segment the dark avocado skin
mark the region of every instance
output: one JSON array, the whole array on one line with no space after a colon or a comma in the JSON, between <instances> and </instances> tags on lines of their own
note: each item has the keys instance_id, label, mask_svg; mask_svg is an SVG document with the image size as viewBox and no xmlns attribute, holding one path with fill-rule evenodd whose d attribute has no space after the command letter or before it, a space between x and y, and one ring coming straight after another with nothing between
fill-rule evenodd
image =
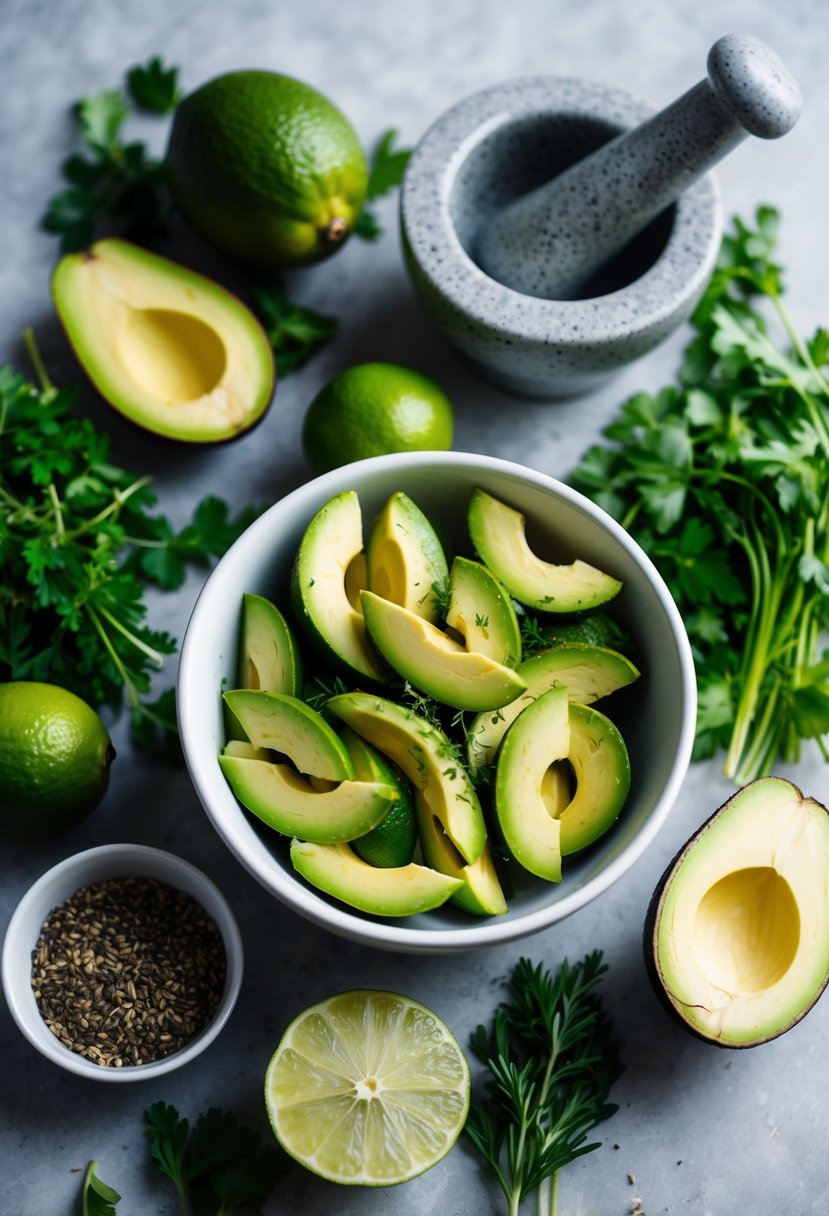
<instances>
[{"instance_id":1,"label":"dark avocado skin","mask_svg":"<svg viewBox=\"0 0 829 1216\"><path fill-rule=\"evenodd\" d=\"M667 866L655 888L646 913L643 929L643 953L646 972L658 1001L675 1023L699 1041L727 1050L746 1050L778 1038L799 1022L813 1007L829 984L829 974L810 1002L791 1020L772 1033L747 1043L730 1043L704 1035L686 1021L668 995L661 979L656 961L656 937L663 896L670 882L677 872L685 856L704 833L732 803L743 790L738 790L718 808L682 846ZM803 793L793 782L788 782L802 799Z\"/></svg>"}]
</instances>

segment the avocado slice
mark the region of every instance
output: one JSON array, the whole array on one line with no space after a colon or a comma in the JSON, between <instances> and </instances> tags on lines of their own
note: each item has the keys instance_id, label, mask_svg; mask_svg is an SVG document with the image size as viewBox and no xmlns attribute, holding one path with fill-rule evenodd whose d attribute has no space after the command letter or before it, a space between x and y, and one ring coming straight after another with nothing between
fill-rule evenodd
<instances>
[{"instance_id":1,"label":"avocado slice","mask_svg":"<svg viewBox=\"0 0 829 1216\"><path fill-rule=\"evenodd\" d=\"M568 756L570 745L569 706L566 688L558 687L544 693L531 703L511 726L502 743L497 764L495 784L495 810L504 841L515 859L528 871L551 882L561 882L561 822L549 814L542 792L542 785L547 768Z\"/></svg>"},{"instance_id":2,"label":"avocado slice","mask_svg":"<svg viewBox=\"0 0 829 1216\"><path fill-rule=\"evenodd\" d=\"M722 1047L746 1048L774 1039L795 1025L812 1007L829 981L829 810L784 778L772 776L754 781L731 796L688 841L668 867L654 894L645 925L644 946L648 972L657 994L674 1018L698 1037Z\"/></svg>"},{"instance_id":3,"label":"avocado slice","mask_svg":"<svg viewBox=\"0 0 829 1216\"><path fill-rule=\"evenodd\" d=\"M475 489L468 510L468 526L471 539L477 553L515 599L540 611L552 613L572 613L593 608L610 600L618 593L622 585L618 580L579 559L568 565L556 565L542 560L531 550L527 541L525 516L482 490Z\"/></svg>"},{"instance_id":4,"label":"avocado slice","mask_svg":"<svg viewBox=\"0 0 829 1216\"><path fill-rule=\"evenodd\" d=\"M508 912L508 906L496 872L488 841L475 863L467 864L444 832L439 820L432 812L425 798L419 793L415 798L418 834L424 858L433 869L460 880L464 884L450 895L450 902L467 912L476 915L500 915Z\"/></svg>"},{"instance_id":5,"label":"avocado slice","mask_svg":"<svg viewBox=\"0 0 829 1216\"><path fill-rule=\"evenodd\" d=\"M82 367L103 397L119 412L142 428L167 437L194 443L214 443L238 437L262 418L272 399L275 374L272 348L259 322L244 304L214 281L164 257L119 239L106 237L85 250L63 256L52 275L52 296L60 319Z\"/></svg>"},{"instance_id":6,"label":"avocado slice","mask_svg":"<svg viewBox=\"0 0 829 1216\"><path fill-rule=\"evenodd\" d=\"M352 563L361 563L363 546L361 511L357 492L345 491L329 501L316 513L303 534L292 572L292 596L296 614L310 639L325 656L354 675L379 682L385 680L386 670L369 642L362 613L349 596L357 597L348 571Z\"/></svg>"},{"instance_id":7,"label":"avocado slice","mask_svg":"<svg viewBox=\"0 0 829 1216\"><path fill-rule=\"evenodd\" d=\"M558 684L566 686L570 700L588 705L631 683L639 677L639 671L628 659L614 650L577 643L571 643L546 650L519 664L516 672L525 682L527 689L512 702L494 711L480 713L471 721L467 737L468 762L474 767L493 762L504 735L512 722L538 696Z\"/></svg>"},{"instance_id":8,"label":"avocado slice","mask_svg":"<svg viewBox=\"0 0 829 1216\"><path fill-rule=\"evenodd\" d=\"M238 688L260 690L297 696L302 686L302 672L300 655L291 629L283 615L275 605L262 596L245 593L243 598L241 632L237 672Z\"/></svg>"},{"instance_id":9,"label":"avocado slice","mask_svg":"<svg viewBox=\"0 0 829 1216\"><path fill-rule=\"evenodd\" d=\"M506 705L524 691L525 683L514 670L475 651L470 651L428 621L396 604L365 591L361 595L364 616L369 635L380 653L393 668L413 685L445 704L459 709L478 710Z\"/></svg>"},{"instance_id":10,"label":"avocado slice","mask_svg":"<svg viewBox=\"0 0 829 1216\"><path fill-rule=\"evenodd\" d=\"M220 767L239 802L260 819L281 834L327 844L349 841L373 829L385 816L397 797L397 787L345 779L332 788L319 789L290 765L245 758L225 753L219 756Z\"/></svg>"},{"instance_id":11,"label":"avocado slice","mask_svg":"<svg viewBox=\"0 0 829 1216\"><path fill-rule=\"evenodd\" d=\"M349 727L344 727L341 736L351 759L355 779L395 787L398 795L385 817L374 829L352 842L352 846L360 858L372 865L384 868L405 866L412 861L417 843L417 830L415 812L410 783L390 761Z\"/></svg>"},{"instance_id":12,"label":"avocado slice","mask_svg":"<svg viewBox=\"0 0 829 1216\"><path fill-rule=\"evenodd\" d=\"M453 561L449 577L450 600L445 619L447 626L462 636L468 650L484 654L495 662L514 668L519 664L521 656L521 634L518 619L511 598L492 573L485 566L458 555Z\"/></svg>"},{"instance_id":13,"label":"avocado slice","mask_svg":"<svg viewBox=\"0 0 829 1216\"><path fill-rule=\"evenodd\" d=\"M405 774L425 800L465 862L472 863L479 857L486 843L486 827L479 800L463 763L457 758L455 746L441 730L416 713L394 702L361 691L335 695L326 702L326 708L394 762Z\"/></svg>"},{"instance_id":14,"label":"avocado slice","mask_svg":"<svg viewBox=\"0 0 829 1216\"><path fill-rule=\"evenodd\" d=\"M443 904L462 885L458 880L416 863L394 868L377 868L360 859L348 845L322 845L294 840L291 845L291 858L295 869L312 885L358 910L387 917L400 917L430 910Z\"/></svg>"},{"instance_id":15,"label":"avocado slice","mask_svg":"<svg viewBox=\"0 0 829 1216\"><path fill-rule=\"evenodd\" d=\"M415 503L402 491L392 494L373 524L366 548L367 570L367 588L372 592L403 607L435 624L440 618L440 612L432 585L444 586L448 577L448 567L442 546L430 521Z\"/></svg>"},{"instance_id":16,"label":"avocado slice","mask_svg":"<svg viewBox=\"0 0 829 1216\"><path fill-rule=\"evenodd\" d=\"M594 708L570 702L569 709L570 744L566 758L573 771L576 785L572 798L559 812L561 826L560 843L562 856L567 856L588 847L607 831L619 815L630 790L631 774L628 752L621 734L613 722Z\"/></svg>"},{"instance_id":17,"label":"avocado slice","mask_svg":"<svg viewBox=\"0 0 829 1216\"><path fill-rule=\"evenodd\" d=\"M324 718L306 703L292 696L256 690L233 690L222 695L224 701L254 747L273 751L287 756L301 774L331 782L340 782L354 777L353 768L347 749L337 734Z\"/></svg>"}]
</instances>

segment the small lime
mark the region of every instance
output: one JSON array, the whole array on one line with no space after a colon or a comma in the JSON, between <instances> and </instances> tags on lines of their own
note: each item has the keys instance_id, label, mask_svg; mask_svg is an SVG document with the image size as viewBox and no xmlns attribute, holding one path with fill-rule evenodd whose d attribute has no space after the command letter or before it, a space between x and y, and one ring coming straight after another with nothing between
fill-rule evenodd
<instances>
[{"instance_id":1,"label":"small lime","mask_svg":"<svg viewBox=\"0 0 829 1216\"><path fill-rule=\"evenodd\" d=\"M86 817L100 802L107 788L110 765L115 754L103 722L89 705L71 692L51 684L19 681L0 684L0 834L18 837L34 837L73 826Z\"/></svg>"},{"instance_id":2,"label":"small lime","mask_svg":"<svg viewBox=\"0 0 829 1216\"><path fill-rule=\"evenodd\" d=\"M353 990L324 1000L301 1013L288 1027L267 1069L264 1098L274 1134L287 1152L308 1169L333 1182L367 1186L387 1186L405 1182L437 1164L449 1152L463 1128L469 1105L469 1069L462 1050L446 1024L425 1006L410 998L385 991Z\"/></svg>"},{"instance_id":3,"label":"small lime","mask_svg":"<svg viewBox=\"0 0 829 1216\"><path fill-rule=\"evenodd\" d=\"M451 447L454 421L451 403L441 388L430 377L395 363L373 362L355 366L339 374L320 391L310 405L305 418L302 437L303 448L310 467L317 474L360 459L387 453L427 450L446 450Z\"/></svg>"},{"instance_id":4,"label":"small lime","mask_svg":"<svg viewBox=\"0 0 829 1216\"><path fill-rule=\"evenodd\" d=\"M338 108L314 88L294 78L269 71L234 71L213 79L185 98L176 110L165 160L166 177L178 208L195 229L222 250L253 265L271 270L318 261L336 251L352 231L364 203L367 185L367 168L363 148L352 126Z\"/></svg>"}]
</instances>

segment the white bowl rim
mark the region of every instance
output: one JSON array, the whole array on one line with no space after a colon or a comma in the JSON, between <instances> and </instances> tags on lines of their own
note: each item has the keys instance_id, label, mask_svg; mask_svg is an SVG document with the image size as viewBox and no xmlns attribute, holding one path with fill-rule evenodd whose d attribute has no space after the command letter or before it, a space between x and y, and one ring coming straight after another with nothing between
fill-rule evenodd
<instances>
[{"instance_id":1,"label":"white bowl rim","mask_svg":"<svg viewBox=\"0 0 829 1216\"><path fill-rule=\"evenodd\" d=\"M215 883L194 864L172 853L147 845L122 842L96 846L64 858L41 875L25 892L15 908L6 930L0 962L3 990L10 1013L24 1037L43 1055L69 1072L98 1081L119 1083L151 1080L182 1067L202 1052L214 1041L229 1019L238 998L244 970L244 947L237 921L227 899ZM203 895L209 897L211 906L205 909L221 932L226 958L227 971L222 999L210 1023L182 1049L158 1060L139 1065L125 1065L121 1068L103 1067L70 1050L53 1035L40 1036L32 1028L32 1016L39 1018L38 1029L46 1027L36 1007L26 1009L17 998L15 976L21 965L21 951L28 944L23 941L23 924L30 907L63 876L78 872L78 890L84 885L83 874L93 862L120 860L128 867L131 860L142 860L155 869L158 880L175 887L175 874L186 875Z\"/></svg>"},{"instance_id":2,"label":"white bowl rim","mask_svg":"<svg viewBox=\"0 0 829 1216\"><path fill-rule=\"evenodd\" d=\"M678 795L691 758L696 719L696 677L691 649L680 613L661 575L645 552L613 518L584 495L541 471L498 457L459 451L419 451L377 456L336 468L301 485L274 503L245 530L225 556L269 531L271 517L285 507L341 491L350 471L360 469L360 475L380 468L391 474L424 465L477 468L509 476L555 494L599 522L647 575L668 621L676 647L681 676L683 714L678 743L667 781L645 824L634 839L597 876L554 903L517 918L470 920L470 925L452 929L423 929L385 921L364 919L322 898L295 878L269 866L253 849L237 839L213 810L209 781L192 761L189 743L197 737L200 703L187 694L198 659L195 641L221 561L211 572L196 601L182 642L177 685L177 709L180 735L186 763L197 794L212 824L233 854L260 884L294 911L322 928L361 944L413 953L438 953L505 944L534 934L569 916L614 885L644 853L664 823Z\"/></svg>"}]
</instances>

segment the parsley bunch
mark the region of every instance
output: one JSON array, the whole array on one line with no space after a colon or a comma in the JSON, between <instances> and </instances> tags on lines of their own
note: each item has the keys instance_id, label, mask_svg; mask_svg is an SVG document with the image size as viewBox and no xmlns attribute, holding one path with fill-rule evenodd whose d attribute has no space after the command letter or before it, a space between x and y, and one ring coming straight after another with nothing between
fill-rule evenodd
<instances>
[{"instance_id":1,"label":"parsley bunch","mask_svg":"<svg viewBox=\"0 0 829 1216\"><path fill-rule=\"evenodd\" d=\"M213 1107L199 1117L192 1129L173 1106L160 1101L145 1110L145 1120L150 1140L151 1155L159 1170L172 1181L177 1191L181 1216L224 1216L252 1204L263 1205L277 1180L289 1167L290 1161L277 1144L262 1144L256 1133L240 1123L232 1113Z\"/></svg>"},{"instance_id":2,"label":"parsley bunch","mask_svg":"<svg viewBox=\"0 0 829 1216\"><path fill-rule=\"evenodd\" d=\"M778 213L763 206L753 228L735 218L733 234L724 239L718 267L692 319L697 332L686 353L678 385L631 398L604 434L611 443L590 448L570 480L623 523L656 563L682 612L696 662L699 700L695 756L702 759L725 747L724 773L740 785L772 771L777 760L797 761L802 739L815 739L829 760L829 656L821 651L821 635L829 625L829 336L822 328L807 342L800 337L784 303L781 267L773 261L778 229Z\"/></svg>"},{"instance_id":3,"label":"parsley bunch","mask_svg":"<svg viewBox=\"0 0 829 1216\"><path fill-rule=\"evenodd\" d=\"M44 227L60 236L61 252L73 252L91 244L101 223L107 223L122 235L144 237L164 232L171 205L165 188L163 164L150 155L144 142L123 142L122 129L129 112L129 99L121 89L105 90L80 100L75 107L76 128L81 148L64 162L63 173L69 186L50 200L43 221ZM128 95L139 109L159 114L169 113L178 104L177 68L165 69L157 56L145 66L134 66L127 75Z\"/></svg>"},{"instance_id":4,"label":"parsley bunch","mask_svg":"<svg viewBox=\"0 0 829 1216\"><path fill-rule=\"evenodd\" d=\"M508 1216L516 1216L524 1199L536 1191L538 1213L555 1216L559 1171L571 1161L601 1146L596 1142L586 1143L590 1130L619 1109L608 1101L609 1090L622 1071L612 1029L595 988L607 969L598 950L572 966L565 960L556 976L522 958L514 969L510 982L511 1000L499 1007L490 1033L480 1025L471 1039L472 1049L488 1070L487 1099L472 1103L465 1131L495 1177L506 1198Z\"/></svg>"},{"instance_id":5,"label":"parsley bunch","mask_svg":"<svg viewBox=\"0 0 829 1216\"><path fill-rule=\"evenodd\" d=\"M187 563L204 567L223 552L256 514L250 509L231 521L226 503L210 496L196 507L192 522L177 534L165 517L150 511L156 502L148 476L138 476L109 462L110 438L72 411L78 391L55 388L48 379L30 334L26 337L42 384L38 388L7 366L0 369L0 565L4 575L0 592L0 680L38 680L68 687L94 707L106 705L117 711L127 697L136 742L145 746L176 732L173 689L148 702L152 674L177 647L171 635L147 626L144 592L149 582L169 591L183 584Z\"/></svg>"}]
</instances>

